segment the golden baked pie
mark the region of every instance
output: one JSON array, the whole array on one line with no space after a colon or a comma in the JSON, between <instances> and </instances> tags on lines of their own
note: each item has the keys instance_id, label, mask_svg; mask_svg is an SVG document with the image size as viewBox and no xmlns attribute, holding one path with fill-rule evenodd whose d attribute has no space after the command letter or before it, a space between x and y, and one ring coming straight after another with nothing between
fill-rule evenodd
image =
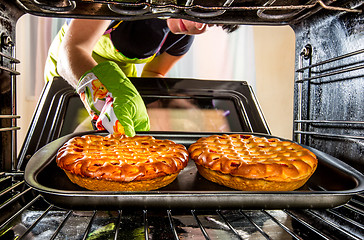
<instances>
[{"instance_id":1,"label":"golden baked pie","mask_svg":"<svg viewBox=\"0 0 364 240\"><path fill-rule=\"evenodd\" d=\"M268 138L251 135L237 134L225 135L215 135L201 138L191 145L188 150L191 158L195 163L200 174L205 178L211 181L234 189L250 191L289 191L297 189L304 185L314 172L318 162L316 156L309 150L295 143L288 141L283 141L276 138Z\"/></svg>"},{"instance_id":2,"label":"golden baked pie","mask_svg":"<svg viewBox=\"0 0 364 240\"><path fill-rule=\"evenodd\" d=\"M59 150L57 154L56 161L58 166L65 171L70 180L78 185L87 189L99 191L146 191L160 188L166 186L176 178L178 174L188 163L188 154L187 150L184 146L169 140L160 140L150 136L139 136L129 137L125 135L110 135L106 136L94 135L83 135L85 136L75 137L67 141Z\"/></svg>"}]
</instances>

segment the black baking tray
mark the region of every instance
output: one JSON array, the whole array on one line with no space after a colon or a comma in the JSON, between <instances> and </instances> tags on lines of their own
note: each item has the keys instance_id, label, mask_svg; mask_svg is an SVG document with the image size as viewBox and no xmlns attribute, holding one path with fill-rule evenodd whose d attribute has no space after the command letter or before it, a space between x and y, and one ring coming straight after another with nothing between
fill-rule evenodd
<instances>
[{"instance_id":1,"label":"black baking tray","mask_svg":"<svg viewBox=\"0 0 364 240\"><path fill-rule=\"evenodd\" d=\"M203 208L226 209L236 208L253 209L311 208L330 208L344 204L350 200L352 196L364 191L364 177L360 172L341 161L316 149L304 145L318 157L319 163L316 171L304 186L295 191L265 192L235 190L216 184L205 179L198 173L193 161L191 159L186 168L180 172L176 180L166 187L157 190L142 192L113 192L91 191L80 187L72 183L61 169L57 167L55 157L59 148L72 137L88 134L107 135L105 132L91 131L92 132L75 133L60 138L46 145L34 154L27 164L25 171L25 180L28 185L40 192L46 201L59 207L69 209L122 209L127 207L142 208L188 208L192 209ZM142 132L137 135L151 135L156 138L172 140L187 147L197 140L198 138L223 133L200 133ZM274 136L256 133L240 133L244 134L252 134L269 138Z\"/></svg>"}]
</instances>

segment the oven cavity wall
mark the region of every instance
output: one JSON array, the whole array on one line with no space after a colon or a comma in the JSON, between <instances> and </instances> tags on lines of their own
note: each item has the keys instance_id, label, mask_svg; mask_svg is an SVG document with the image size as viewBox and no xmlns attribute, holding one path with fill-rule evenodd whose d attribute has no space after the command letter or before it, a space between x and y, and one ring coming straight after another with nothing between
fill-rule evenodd
<instances>
[{"instance_id":1,"label":"oven cavity wall","mask_svg":"<svg viewBox=\"0 0 364 240\"><path fill-rule=\"evenodd\" d=\"M23 13L20 9L11 2L7 1L0 1L0 82L0 172L7 172L15 170L16 154L17 154L16 147L16 132L19 128L17 125L17 119L20 117L17 115L16 104L16 76L20 74L16 69L16 65L20 62L16 59L15 52L15 30L16 22Z\"/></svg>"},{"instance_id":2,"label":"oven cavity wall","mask_svg":"<svg viewBox=\"0 0 364 240\"><path fill-rule=\"evenodd\" d=\"M357 13L330 11L323 11L292 26L296 34L296 66L294 116L294 140L313 147L340 159L362 172L364 172L364 85L364 33L363 29L364 16L362 12ZM363 10L363 1L348 1L342 6Z\"/></svg>"}]
</instances>

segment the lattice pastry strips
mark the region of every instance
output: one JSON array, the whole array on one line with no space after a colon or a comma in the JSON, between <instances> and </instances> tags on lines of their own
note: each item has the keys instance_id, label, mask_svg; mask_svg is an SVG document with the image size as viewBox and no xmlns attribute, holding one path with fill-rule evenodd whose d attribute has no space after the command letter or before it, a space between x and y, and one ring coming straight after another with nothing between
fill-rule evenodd
<instances>
[{"instance_id":1,"label":"lattice pastry strips","mask_svg":"<svg viewBox=\"0 0 364 240\"><path fill-rule=\"evenodd\" d=\"M187 150L183 145L177 144L169 140L160 140L150 136L139 136L129 137L125 135L109 135L104 137L99 135L85 135L81 137L75 137L66 142L59 150L57 154L57 165L65 171L70 180L79 185L90 190L107 191L145 191L160 188L170 183L176 178L178 174L188 163L188 154Z\"/></svg>"},{"instance_id":2,"label":"lattice pastry strips","mask_svg":"<svg viewBox=\"0 0 364 240\"><path fill-rule=\"evenodd\" d=\"M235 134L225 135L217 135L201 138L196 142L190 146L188 150L191 158L195 163L201 175L209 180L238 190L259 191L289 191L294 190L304 185L316 169L318 161L315 155L307 149L295 143L288 141L282 141L276 138L271 138L259 137L251 135Z\"/></svg>"}]
</instances>

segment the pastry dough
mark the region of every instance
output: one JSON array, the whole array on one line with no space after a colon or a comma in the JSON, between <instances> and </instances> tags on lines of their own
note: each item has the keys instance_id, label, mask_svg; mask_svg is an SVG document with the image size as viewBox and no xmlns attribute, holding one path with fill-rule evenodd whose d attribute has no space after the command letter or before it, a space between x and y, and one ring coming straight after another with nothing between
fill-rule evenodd
<instances>
[{"instance_id":1,"label":"pastry dough","mask_svg":"<svg viewBox=\"0 0 364 240\"><path fill-rule=\"evenodd\" d=\"M237 134L225 135L217 135L201 138L190 146L188 150L191 158L195 163L200 174L204 177L209 180L234 189L252 191L289 191L294 190L304 185L311 176L315 170L318 162L316 156L309 150L291 141L282 141L276 138L268 138L249 135Z\"/></svg>"},{"instance_id":2,"label":"pastry dough","mask_svg":"<svg viewBox=\"0 0 364 240\"><path fill-rule=\"evenodd\" d=\"M129 137L125 135L110 135L106 136L94 135L85 135L80 137L75 137L66 142L58 151L56 160L59 167L64 170L71 181L87 189L101 191L146 191L156 189L165 186L173 181L181 170L188 164L188 154L187 150L183 145L177 144L169 140L160 140L150 136L139 136Z\"/></svg>"}]
</instances>

